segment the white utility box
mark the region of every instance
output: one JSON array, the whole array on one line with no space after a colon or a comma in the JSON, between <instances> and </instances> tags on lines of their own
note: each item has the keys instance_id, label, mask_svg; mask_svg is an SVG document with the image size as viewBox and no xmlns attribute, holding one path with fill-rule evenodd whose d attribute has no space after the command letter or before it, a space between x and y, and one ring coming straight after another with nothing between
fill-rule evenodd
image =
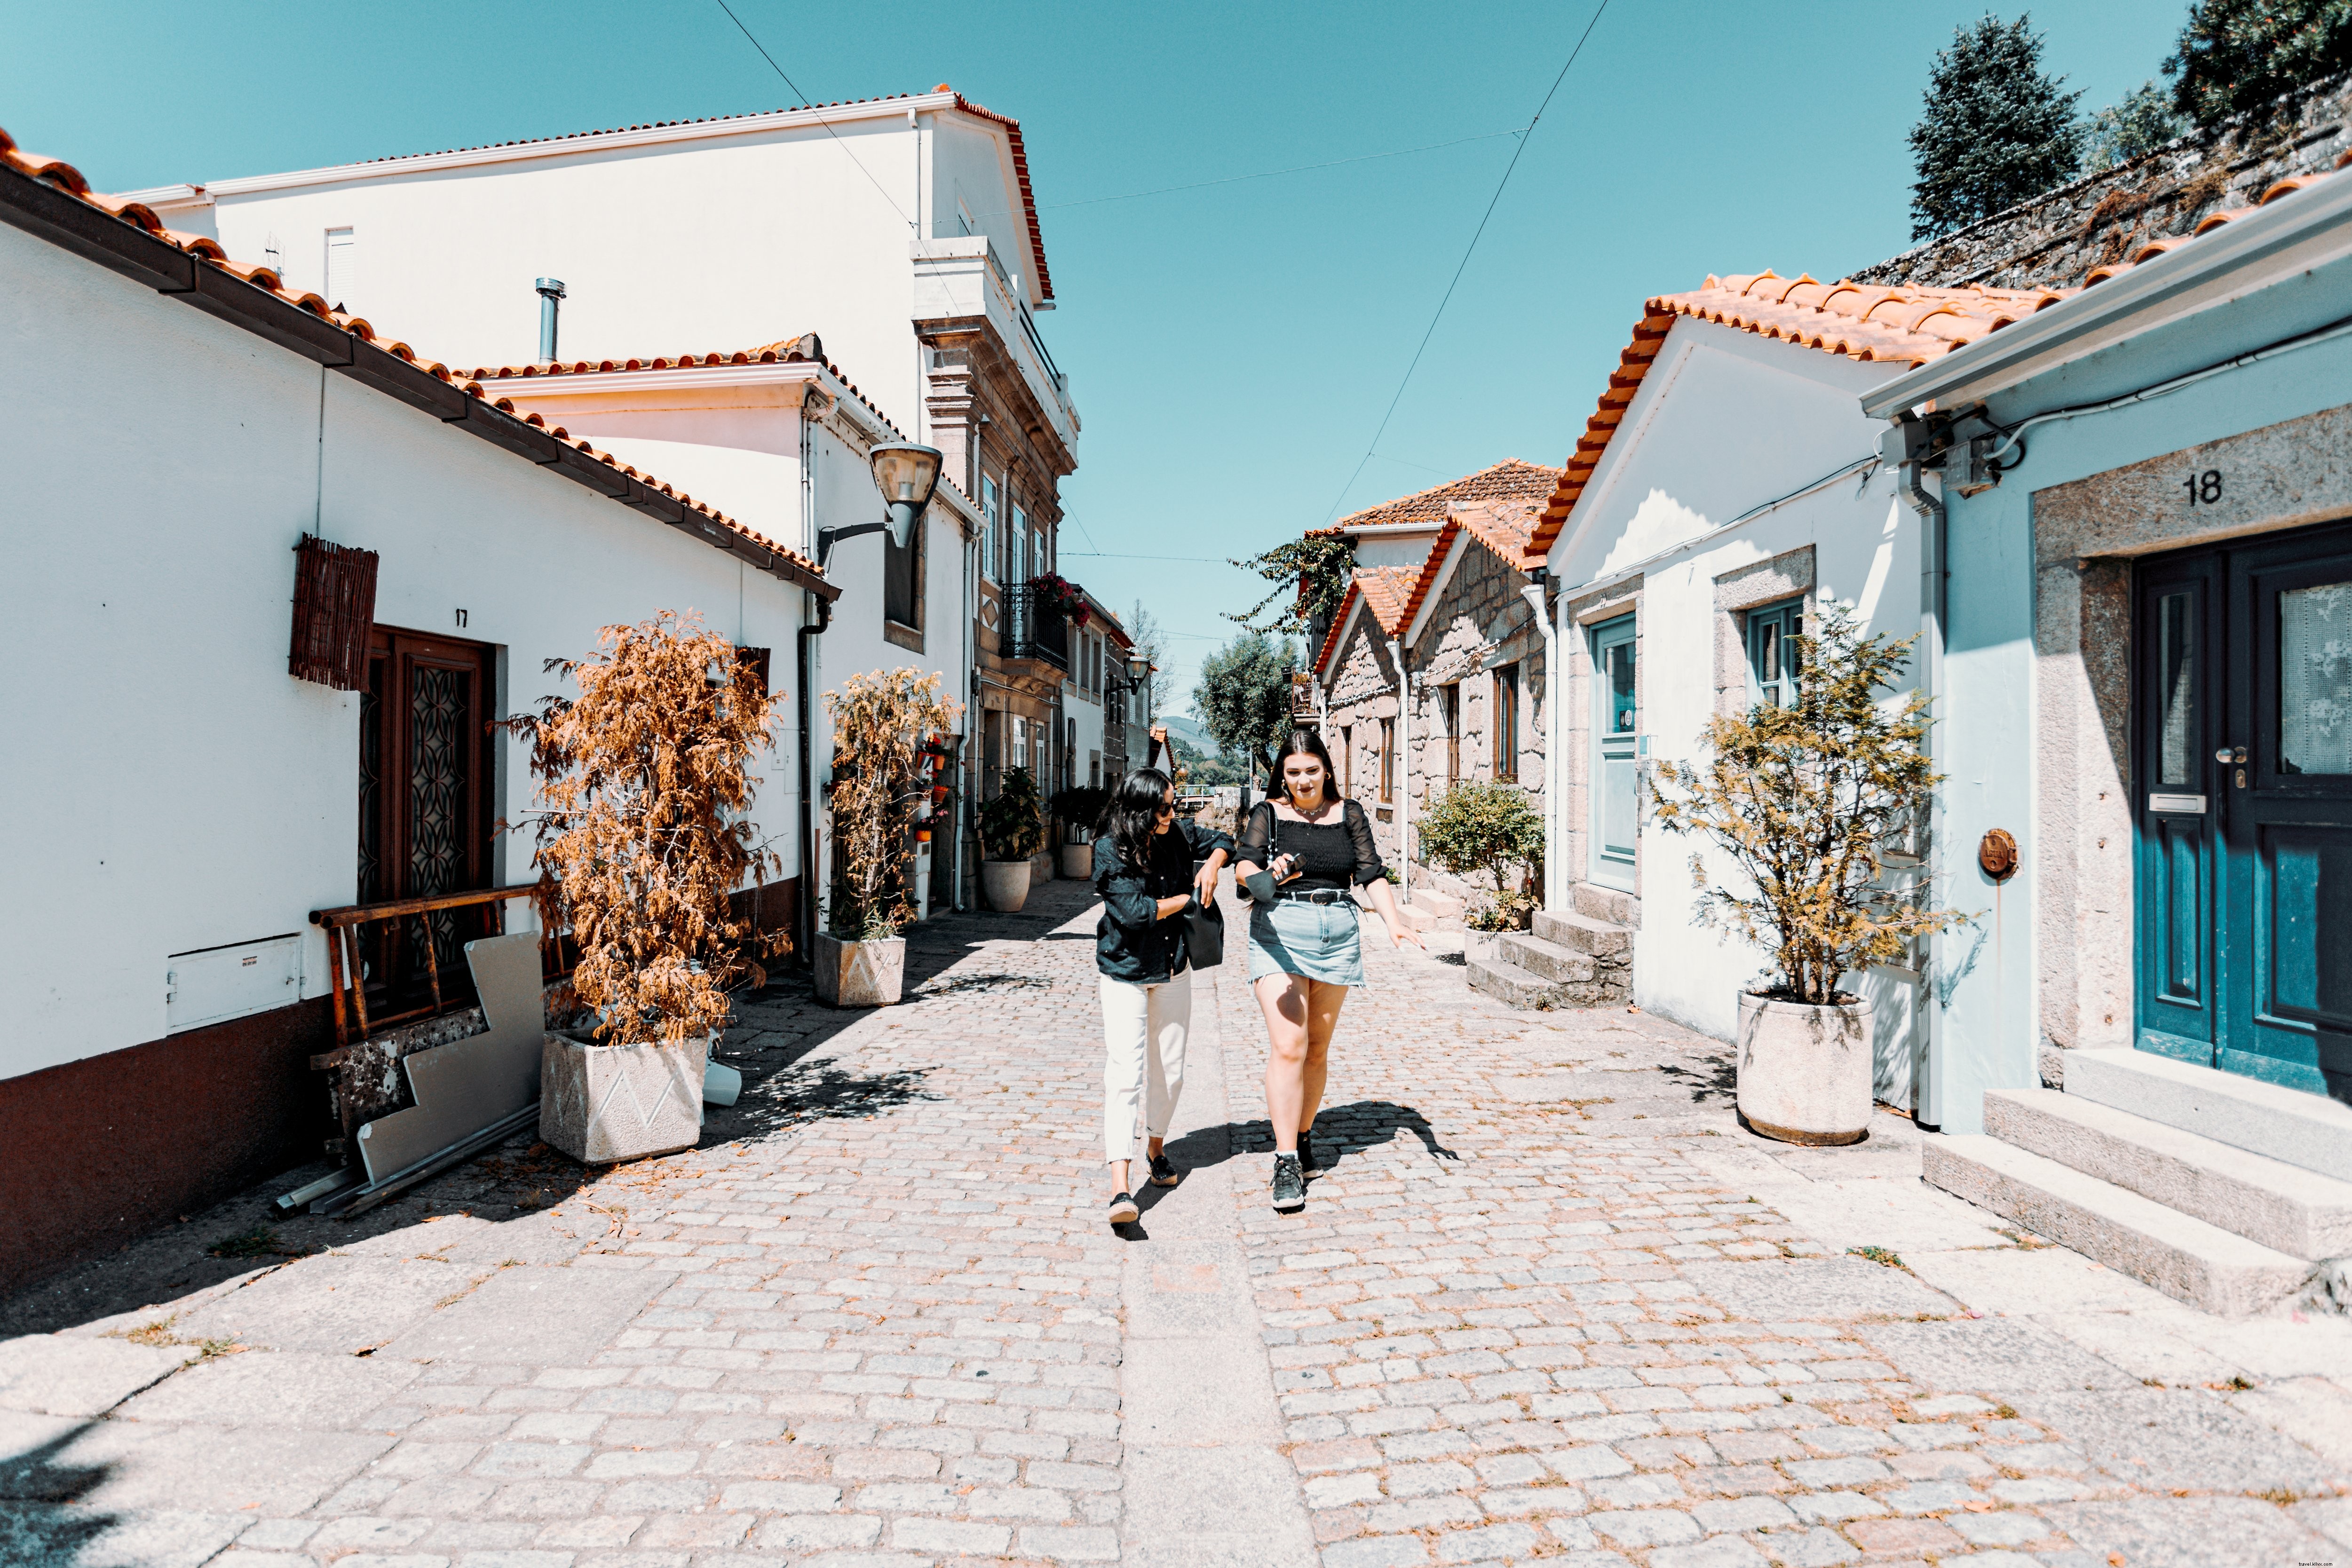
<instances>
[{"instance_id":1,"label":"white utility box","mask_svg":"<svg viewBox=\"0 0 2352 1568\"><path fill-rule=\"evenodd\" d=\"M170 955L166 965L166 1035L291 1005L303 999L303 940L299 932Z\"/></svg>"}]
</instances>

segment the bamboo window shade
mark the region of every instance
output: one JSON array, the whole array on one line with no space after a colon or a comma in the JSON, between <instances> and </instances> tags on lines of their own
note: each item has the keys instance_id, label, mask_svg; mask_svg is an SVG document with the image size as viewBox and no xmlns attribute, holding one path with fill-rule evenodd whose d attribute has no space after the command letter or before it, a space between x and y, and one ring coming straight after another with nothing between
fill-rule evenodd
<instances>
[{"instance_id":1,"label":"bamboo window shade","mask_svg":"<svg viewBox=\"0 0 2352 1568\"><path fill-rule=\"evenodd\" d=\"M365 689L379 557L375 552L338 544L305 533L296 546L297 563L289 674L349 692Z\"/></svg>"}]
</instances>

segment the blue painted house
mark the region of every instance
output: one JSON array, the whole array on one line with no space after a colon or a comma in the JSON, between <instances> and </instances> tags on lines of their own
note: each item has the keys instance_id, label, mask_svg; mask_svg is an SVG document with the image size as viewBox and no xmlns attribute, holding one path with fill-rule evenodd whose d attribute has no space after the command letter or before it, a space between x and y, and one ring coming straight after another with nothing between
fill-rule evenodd
<instances>
[{"instance_id":1,"label":"blue painted house","mask_svg":"<svg viewBox=\"0 0 2352 1568\"><path fill-rule=\"evenodd\" d=\"M1937 1003L1919 1089L1919 1119L1951 1134L1930 1148L1929 1177L2193 1301L2249 1311L2298 1287L2315 1260L2352 1253L2352 170L2282 180L2260 199L2092 271L2081 292L1865 394L1946 570L1928 652L1941 789L1932 833L1939 885L1973 922L1937 941L1930 968ZM2005 869L1996 830L2015 842L2014 870Z\"/></svg>"}]
</instances>

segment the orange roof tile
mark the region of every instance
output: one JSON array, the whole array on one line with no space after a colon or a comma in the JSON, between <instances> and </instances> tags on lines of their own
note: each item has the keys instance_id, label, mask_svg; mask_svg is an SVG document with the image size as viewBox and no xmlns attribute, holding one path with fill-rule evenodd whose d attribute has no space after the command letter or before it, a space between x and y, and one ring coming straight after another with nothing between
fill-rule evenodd
<instances>
[{"instance_id":1,"label":"orange roof tile","mask_svg":"<svg viewBox=\"0 0 2352 1568\"><path fill-rule=\"evenodd\" d=\"M93 194L82 175L68 163L21 151L4 129L0 129L0 165L45 182L98 209L149 233L186 254L268 292L446 383L510 415L517 412L509 398L489 396L478 380L417 355L408 344L381 338L366 319L332 309L319 295L286 290L278 275L268 268L233 263L214 239L169 231L146 205ZM803 567L811 576L823 577L814 562L663 482L593 448L587 441L572 441L562 427L553 427L549 434L730 531ZM535 413L516 415L527 424L545 428L543 417Z\"/></svg>"},{"instance_id":2,"label":"orange roof tile","mask_svg":"<svg viewBox=\"0 0 2352 1568\"><path fill-rule=\"evenodd\" d=\"M1507 505L1455 503L1404 596L1394 636L1412 625L1435 587L1455 540L1465 532L1516 571L1524 574L1542 563L1542 558L1527 551L1541 510L1536 502Z\"/></svg>"},{"instance_id":3,"label":"orange roof tile","mask_svg":"<svg viewBox=\"0 0 2352 1568\"><path fill-rule=\"evenodd\" d=\"M782 363L807 363L820 365L836 379L884 426L903 439L903 433L824 352L820 338L813 331L751 349L624 358L484 366L457 373L484 382Z\"/></svg>"},{"instance_id":4,"label":"orange roof tile","mask_svg":"<svg viewBox=\"0 0 2352 1568\"><path fill-rule=\"evenodd\" d=\"M1676 319L1690 316L1805 347L1902 370L1934 359L2071 295L2074 290L1863 286L1845 280L1824 285L1807 276L1787 279L1769 272L1709 279L1696 291L1652 298L1542 511L1526 548L1538 560L1548 555Z\"/></svg>"},{"instance_id":5,"label":"orange roof tile","mask_svg":"<svg viewBox=\"0 0 2352 1568\"><path fill-rule=\"evenodd\" d=\"M1308 531L1307 537L1329 537L1366 528L1417 522L1443 522L1452 503L1459 501L1525 500L1540 501L1549 496L1559 479L1559 470L1517 459L1507 459L1480 471L1437 487L1382 503L1350 515L1331 525Z\"/></svg>"},{"instance_id":6,"label":"orange roof tile","mask_svg":"<svg viewBox=\"0 0 2352 1568\"><path fill-rule=\"evenodd\" d=\"M1405 602L1423 568L1415 566L1357 567L1314 663L1318 674L1339 646L1339 640L1356 603L1360 599L1383 632L1393 638L1404 626Z\"/></svg>"}]
</instances>

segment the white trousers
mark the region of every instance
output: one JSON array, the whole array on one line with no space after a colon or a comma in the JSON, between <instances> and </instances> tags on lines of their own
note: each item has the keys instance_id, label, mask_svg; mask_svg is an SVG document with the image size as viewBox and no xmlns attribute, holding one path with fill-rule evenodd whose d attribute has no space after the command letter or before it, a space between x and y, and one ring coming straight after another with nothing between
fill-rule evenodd
<instances>
[{"instance_id":1,"label":"white trousers","mask_svg":"<svg viewBox=\"0 0 2352 1568\"><path fill-rule=\"evenodd\" d=\"M1106 1037L1104 1135L1107 1162L1134 1159L1138 1139L1165 1137L1181 1089L1185 1051L1192 1009L1192 973L1189 969L1164 983L1150 985L1099 977Z\"/></svg>"}]
</instances>

